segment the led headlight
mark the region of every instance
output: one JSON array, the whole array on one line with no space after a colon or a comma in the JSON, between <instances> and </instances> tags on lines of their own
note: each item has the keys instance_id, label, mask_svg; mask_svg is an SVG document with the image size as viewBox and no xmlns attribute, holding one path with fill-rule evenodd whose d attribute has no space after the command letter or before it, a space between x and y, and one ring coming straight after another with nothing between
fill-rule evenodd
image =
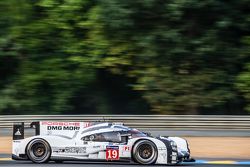
<instances>
[{"instance_id":1,"label":"led headlight","mask_svg":"<svg viewBox=\"0 0 250 167\"><path fill-rule=\"evenodd\" d=\"M175 142L173 141L170 142L171 146L177 146Z\"/></svg>"},{"instance_id":2,"label":"led headlight","mask_svg":"<svg viewBox=\"0 0 250 167\"><path fill-rule=\"evenodd\" d=\"M177 151L177 146L175 142L174 141L170 141L170 143L172 147L173 152L174 151Z\"/></svg>"}]
</instances>

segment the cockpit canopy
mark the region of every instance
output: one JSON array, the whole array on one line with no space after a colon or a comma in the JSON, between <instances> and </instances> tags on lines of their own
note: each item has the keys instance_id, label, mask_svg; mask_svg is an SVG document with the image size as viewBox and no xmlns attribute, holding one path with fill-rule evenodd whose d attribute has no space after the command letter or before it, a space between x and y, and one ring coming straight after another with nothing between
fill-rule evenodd
<instances>
[{"instance_id":1,"label":"cockpit canopy","mask_svg":"<svg viewBox=\"0 0 250 167\"><path fill-rule=\"evenodd\" d=\"M134 129L128 129L130 128L125 129L125 128L121 130L119 126L119 131L118 129L114 129L114 131L110 131L106 132L95 133L88 135L82 137L81 140L86 141L106 142L122 143L126 143L127 142L129 138L145 137L148 135L138 130Z\"/></svg>"}]
</instances>

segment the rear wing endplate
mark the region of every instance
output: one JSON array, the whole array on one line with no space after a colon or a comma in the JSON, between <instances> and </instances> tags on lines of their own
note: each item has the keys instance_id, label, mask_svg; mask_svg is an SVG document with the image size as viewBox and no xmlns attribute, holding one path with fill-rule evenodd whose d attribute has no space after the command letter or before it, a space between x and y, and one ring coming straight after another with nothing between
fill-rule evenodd
<instances>
[{"instance_id":1,"label":"rear wing endplate","mask_svg":"<svg viewBox=\"0 0 250 167\"><path fill-rule=\"evenodd\" d=\"M24 122L17 122L19 123L14 123L13 126L13 140L19 140L24 139L25 133L25 126ZM30 128L36 129L35 130L35 135L40 135L40 126L39 122L33 122L30 124Z\"/></svg>"},{"instance_id":2,"label":"rear wing endplate","mask_svg":"<svg viewBox=\"0 0 250 167\"><path fill-rule=\"evenodd\" d=\"M19 140L24 139L24 122L20 122L22 123L14 123L13 126L13 140Z\"/></svg>"}]
</instances>

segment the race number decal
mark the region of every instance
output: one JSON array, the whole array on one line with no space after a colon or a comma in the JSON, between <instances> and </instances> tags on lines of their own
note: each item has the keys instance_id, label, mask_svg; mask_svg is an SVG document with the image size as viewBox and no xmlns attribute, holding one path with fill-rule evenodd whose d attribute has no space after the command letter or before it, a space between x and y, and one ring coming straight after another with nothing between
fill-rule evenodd
<instances>
[{"instance_id":1,"label":"race number decal","mask_svg":"<svg viewBox=\"0 0 250 167\"><path fill-rule=\"evenodd\" d=\"M119 160L119 146L107 146L106 149L106 160Z\"/></svg>"}]
</instances>

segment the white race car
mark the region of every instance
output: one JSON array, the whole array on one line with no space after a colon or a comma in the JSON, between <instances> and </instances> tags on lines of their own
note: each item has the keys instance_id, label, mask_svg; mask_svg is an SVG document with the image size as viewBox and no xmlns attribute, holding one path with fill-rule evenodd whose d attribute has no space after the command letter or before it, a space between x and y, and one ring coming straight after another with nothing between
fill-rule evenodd
<instances>
[{"instance_id":1,"label":"white race car","mask_svg":"<svg viewBox=\"0 0 250 167\"><path fill-rule=\"evenodd\" d=\"M13 138L12 159L17 160L30 160L36 163L44 163L50 161L54 161L60 163L64 161L81 160L119 161L134 162L141 164L176 164L185 161L195 161L190 156L190 150L187 142L185 139L177 137L165 137L161 136L157 137L153 137L148 134L135 129L124 126L122 123L96 122L64 122L43 121L39 122L32 122L31 127L35 128L36 134L35 136L24 138L24 123L15 123L13 130Z\"/></svg>"}]
</instances>

